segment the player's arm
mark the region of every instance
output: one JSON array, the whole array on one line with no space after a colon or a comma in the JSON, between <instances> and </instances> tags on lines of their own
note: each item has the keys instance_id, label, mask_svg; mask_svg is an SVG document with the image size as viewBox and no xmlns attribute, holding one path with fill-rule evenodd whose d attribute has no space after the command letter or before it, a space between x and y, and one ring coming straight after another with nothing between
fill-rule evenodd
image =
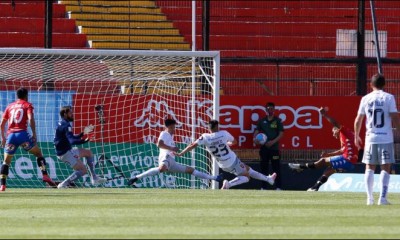
<instances>
[{"instance_id":1,"label":"player's arm","mask_svg":"<svg viewBox=\"0 0 400 240\"><path fill-rule=\"evenodd\" d=\"M258 121L257 126L253 134L253 142L258 144L258 141L256 140L256 136L259 132L260 134L260 121L259 123Z\"/></svg>"},{"instance_id":2,"label":"player's arm","mask_svg":"<svg viewBox=\"0 0 400 240\"><path fill-rule=\"evenodd\" d=\"M36 126L33 112L32 111L28 111L27 117L28 115L28 121L32 131L32 135L33 139L37 140L36 130Z\"/></svg>"},{"instance_id":3,"label":"player's arm","mask_svg":"<svg viewBox=\"0 0 400 240\"><path fill-rule=\"evenodd\" d=\"M186 153L193 150L194 149L199 145L195 142L193 143L192 143L185 148L184 150L179 153L175 154L178 156L182 156Z\"/></svg>"},{"instance_id":4,"label":"player's arm","mask_svg":"<svg viewBox=\"0 0 400 240\"><path fill-rule=\"evenodd\" d=\"M177 147L173 147L166 145L162 139L160 139L157 144L158 147L164 149L171 151L177 151L180 149Z\"/></svg>"},{"instance_id":5,"label":"player's arm","mask_svg":"<svg viewBox=\"0 0 400 240\"><path fill-rule=\"evenodd\" d=\"M355 144L358 149L361 149L362 141L361 137L360 136L360 132L363 120L364 120L365 115L358 113L354 123Z\"/></svg>"},{"instance_id":6,"label":"player's arm","mask_svg":"<svg viewBox=\"0 0 400 240\"><path fill-rule=\"evenodd\" d=\"M319 110L319 111L323 117L325 117L328 121L329 122L335 127L339 128L339 129L341 128L341 124L334 119L334 118L327 114L326 108L322 107Z\"/></svg>"},{"instance_id":7,"label":"player's arm","mask_svg":"<svg viewBox=\"0 0 400 240\"><path fill-rule=\"evenodd\" d=\"M5 126L7 122L7 119L3 118L2 117L0 125L1 133L1 146L4 147L6 139L5 130Z\"/></svg>"},{"instance_id":8,"label":"player's arm","mask_svg":"<svg viewBox=\"0 0 400 240\"><path fill-rule=\"evenodd\" d=\"M257 128L254 132L253 136L253 140L257 139L256 138L256 136L259 132L259 131Z\"/></svg>"},{"instance_id":9,"label":"player's arm","mask_svg":"<svg viewBox=\"0 0 400 240\"><path fill-rule=\"evenodd\" d=\"M228 146L232 146L237 144L237 140L235 139L231 140L233 141L228 141L227 144Z\"/></svg>"},{"instance_id":10,"label":"player's arm","mask_svg":"<svg viewBox=\"0 0 400 240\"><path fill-rule=\"evenodd\" d=\"M344 147L342 147L342 148L332 152L327 153L323 152L321 155L321 157L330 157L339 155L343 154L344 150Z\"/></svg>"},{"instance_id":11,"label":"player's arm","mask_svg":"<svg viewBox=\"0 0 400 240\"><path fill-rule=\"evenodd\" d=\"M225 143L229 146L232 146L237 144L237 140L227 131L224 130L223 132L224 132L227 138L226 139L227 142Z\"/></svg>"},{"instance_id":12,"label":"player's arm","mask_svg":"<svg viewBox=\"0 0 400 240\"><path fill-rule=\"evenodd\" d=\"M75 135L73 134L72 129L70 124L64 126L66 136L68 140L71 145L80 145L85 143L89 141L89 139L82 139L82 138L84 134L82 133Z\"/></svg>"},{"instance_id":13,"label":"player's arm","mask_svg":"<svg viewBox=\"0 0 400 240\"><path fill-rule=\"evenodd\" d=\"M394 113L390 113L390 118L391 116L393 126L394 126L397 131L400 131L400 120L399 113L397 112L392 112Z\"/></svg>"},{"instance_id":14,"label":"player's arm","mask_svg":"<svg viewBox=\"0 0 400 240\"><path fill-rule=\"evenodd\" d=\"M280 131L277 137L271 140L266 142L265 145L268 147L270 147L276 143L283 137L284 133L283 131Z\"/></svg>"},{"instance_id":15,"label":"player's arm","mask_svg":"<svg viewBox=\"0 0 400 240\"><path fill-rule=\"evenodd\" d=\"M71 132L69 130L66 135L68 140L69 141L71 145L80 145L85 143L89 141L89 139L82 139L83 134L75 135Z\"/></svg>"}]
</instances>

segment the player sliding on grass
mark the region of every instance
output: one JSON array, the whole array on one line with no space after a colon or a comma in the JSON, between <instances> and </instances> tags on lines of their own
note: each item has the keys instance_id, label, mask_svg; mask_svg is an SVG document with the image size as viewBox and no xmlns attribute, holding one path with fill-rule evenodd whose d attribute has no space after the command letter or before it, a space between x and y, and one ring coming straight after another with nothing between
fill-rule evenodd
<instances>
[{"instance_id":1,"label":"player sliding on grass","mask_svg":"<svg viewBox=\"0 0 400 240\"><path fill-rule=\"evenodd\" d=\"M232 135L228 132L224 130L219 131L219 123L215 120L211 120L209 123L209 127L210 133L206 133L202 134L200 138L193 143L186 147L182 152L176 155L181 156L197 147L199 145L205 145L207 150L215 159L220 168L227 172L231 173L237 176L237 177L230 181L224 179L222 189L228 189L231 187L239 185L245 183L249 181L251 177L259 180L268 182L269 184L273 185L276 177L276 172L269 176L266 176L254 170L245 164L241 162L234 152L231 150L229 146L236 144L236 141Z\"/></svg>"},{"instance_id":2,"label":"player sliding on grass","mask_svg":"<svg viewBox=\"0 0 400 240\"><path fill-rule=\"evenodd\" d=\"M70 122L74 120L73 116L72 107L67 106L60 109L60 115L62 119L58 124L55 134L54 143L55 148L58 159L70 165L75 171L66 179L57 186L59 188L66 188L74 182L74 181L87 173L87 169L83 163L80 159L81 157L85 157L88 165L91 176L91 183L94 185L98 185L106 182L106 178L101 178L96 175L94 168L94 160L92 152L88 149L82 149L72 148L72 145L78 145L83 144L91 140L90 138L82 139L85 134L89 134L94 130L92 125L85 127L84 132L80 134L76 135L73 134L72 129Z\"/></svg>"},{"instance_id":3,"label":"player sliding on grass","mask_svg":"<svg viewBox=\"0 0 400 240\"><path fill-rule=\"evenodd\" d=\"M4 161L0 171L1 182L0 191L5 191L6 187L6 179L9 173L9 169L13 156L20 145L25 151L27 151L36 156L37 163L43 175L43 181L47 183L51 186L55 187L56 185L48 175L46 168L46 162L39 147L36 142L37 138L35 121L34 117L32 104L28 102L28 90L24 88L19 88L16 92L18 100L8 105L8 106L4 112L0 125L1 131L1 146L5 147L4 152ZM27 128L28 122L32 131L32 136L28 133ZM8 121L7 139L5 135L5 126Z\"/></svg>"},{"instance_id":4,"label":"player sliding on grass","mask_svg":"<svg viewBox=\"0 0 400 240\"><path fill-rule=\"evenodd\" d=\"M350 170L354 169L354 165L358 160L358 149L354 143L354 132L338 123L337 121L327 114L325 108L320 108L321 115L325 117L333 126L332 131L334 137L340 139L341 148L340 149L330 153L322 153L321 157L318 161L311 163L301 163L303 164L290 163L288 164L290 168L296 170L301 171L304 169L316 169L320 168L327 167L322 176L318 180L313 187L309 188L308 191L318 191L321 185L325 183L330 176L338 170Z\"/></svg>"},{"instance_id":5,"label":"player sliding on grass","mask_svg":"<svg viewBox=\"0 0 400 240\"><path fill-rule=\"evenodd\" d=\"M172 119L165 119L165 130L161 132L158 141L157 145L160 149L159 158L159 166L150 169L132 178L128 181L128 185L132 185L139 179L146 177L155 175L164 172L187 173L203 179L214 180L218 182L222 182L222 176L213 176L196 170L192 167L187 166L180 164L175 161L175 157L176 153L179 149L175 144L173 137L175 130L176 121Z\"/></svg>"}]
</instances>

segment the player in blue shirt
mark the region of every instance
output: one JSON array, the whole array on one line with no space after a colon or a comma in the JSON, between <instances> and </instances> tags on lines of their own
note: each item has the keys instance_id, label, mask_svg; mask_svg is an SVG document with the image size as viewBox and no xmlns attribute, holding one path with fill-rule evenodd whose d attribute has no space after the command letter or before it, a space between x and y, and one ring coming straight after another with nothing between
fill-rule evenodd
<instances>
[{"instance_id":1,"label":"player in blue shirt","mask_svg":"<svg viewBox=\"0 0 400 240\"><path fill-rule=\"evenodd\" d=\"M74 181L87 173L87 169L83 163L80 159L81 157L85 157L88 165L91 176L91 183L94 185L98 185L106 182L106 178L101 178L97 176L94 170L94 159L91 150L82 148L72 148L72 145L80 145L90 141L90 138L82 139L84 135L92 132L94 127L86 127L84 132L75 136L72 131L72 127L70 123L74 120L73 116L72 107L67 106L60 109L60 115L62 119L58 124L55 134L54 143L55 148L58 159L70 165L75 171L66 179L57 186L59 188L66 188Z\"/></svg>"}]
</instances>

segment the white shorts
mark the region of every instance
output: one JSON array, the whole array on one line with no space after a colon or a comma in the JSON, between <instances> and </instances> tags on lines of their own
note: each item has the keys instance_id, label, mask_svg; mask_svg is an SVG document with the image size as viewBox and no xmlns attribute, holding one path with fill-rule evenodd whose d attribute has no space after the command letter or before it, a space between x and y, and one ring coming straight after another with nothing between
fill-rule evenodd
<instances>
[{"instance_id":1,"label":"white shorts","mask_svg":"<svg viewBox=\"0 0 400 240\"><path fill-rule=\"evenodd\" d=\"M383 144L376 144L366 143L364 149L364 153L362 162L366 164L376 165L391 164L395 163L393 143Z\"/></svg>"},{"instance_id":2,"label":"white shorts","mask_svg":"<svg viewBox=\"0 0 400 240\"><path fill-rule=\"evenodd\" d=\"M63 155L62 156L58 156L58 159L67 164L71 166L72 167L74 167L77 163L80 158L79 156L80 152L79 149L75 148L74 148L70 150Z\"/></svg>"},{"instance_id":3,"label":"white shorts","mask_svg":"<svg viewBox=\"0 0 400 240\"><path fill-rule=\"evenodd\" d=\"M236 158L235 162L233 163L231 167L225 168L221 168L225 171L235 175L238 176L245 175L243 174L247 173L247 169L244 163L243 164L239 158Z\"/></svg>"},{"instance_id":4,"label":"white shorts","mask_svg":"<svg viewBox=\"0 0 400 240\"><path fill-rule=\"evenodd\" d=\"M168 155L167 154L166 159L159 159L159 166L165 165L166 166L168 170L167 170L168 172L181 173L185 173L186 171L187 166L177 163L174 158Z\"/></svg>"}]
</instances>

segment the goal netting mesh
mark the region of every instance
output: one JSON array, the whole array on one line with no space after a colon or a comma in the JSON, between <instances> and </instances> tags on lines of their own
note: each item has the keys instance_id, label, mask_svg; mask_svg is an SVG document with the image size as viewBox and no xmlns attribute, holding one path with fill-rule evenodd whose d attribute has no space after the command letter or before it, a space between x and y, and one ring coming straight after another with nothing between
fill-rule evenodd
<instances>
[{"instance_id":1,"label":"goal netting mesh","mask_svg":"<svg viewBox=\"0 0 400 240\"><path fill-rule=\"evenodd\" d=\"M16 101L15 91L22 86L29 90L29 102L33 103L36 123L37 141L46 159L50 178L60 182L67 178L73 171L69 166L57 159L53 144L53 140L56 126L60 119L59 114L61 106L72 106L74 114L73 132L77 134L83 131L84 127L90 124L95 126L93 141L76 147L90 149L95 156L95 169L98 175L106 177L108 181L102 187L126 187L129 178L158 165L158 157L159 151L156 145L159 134L164 128L163 124L166 117L173 118L178 122L174 139L181 150L207 130L207 122L212 118L217 117L219 98L219 52L138 51L88 50L6 49L0 49L0 116L10 102ZM7 187L46 187L34 156L19 148L13 158L7 183ZM208 188L217 184L213 181L205 181L186 174L165 173L139 180L135 186L146 188ZM199 148L183 157L176 157L177 162L194 167L200 171L211 173L217 171L204 148ZM89 175L85 176L75 183L76 187L91 187ZM1 159L5 150L1 149Z\"/></svg>"}]
</instances>

